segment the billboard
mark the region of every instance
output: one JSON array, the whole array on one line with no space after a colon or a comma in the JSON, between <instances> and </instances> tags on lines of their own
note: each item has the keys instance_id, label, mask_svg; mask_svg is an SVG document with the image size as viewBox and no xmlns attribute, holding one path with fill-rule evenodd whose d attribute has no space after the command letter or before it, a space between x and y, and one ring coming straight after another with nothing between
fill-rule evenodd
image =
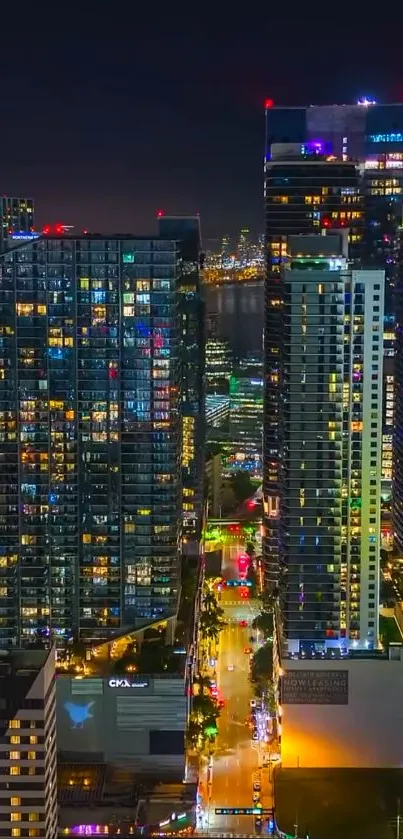
<instances>
[{"instance_id":1,"label":"billboard","mask_svg":"<svg viewBox=\"0 0 403 839\"><path fill-rule=\"evenodd\" d=\"M282 678L281 694L282 704L303 705L348 705L348 669L345 670L287 670Z\"/></svg>"}]
</instances>

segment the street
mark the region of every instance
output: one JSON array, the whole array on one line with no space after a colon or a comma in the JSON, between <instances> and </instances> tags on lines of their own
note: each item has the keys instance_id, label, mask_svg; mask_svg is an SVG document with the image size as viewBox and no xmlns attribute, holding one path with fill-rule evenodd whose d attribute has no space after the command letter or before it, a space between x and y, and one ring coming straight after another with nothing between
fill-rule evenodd
<instances>
[{"instance_id":1,"label":"street","mask_svg":"<svg viewBox=\"0 0 403 839\"><path fill-rule=\"evenodd\" d=\"M216 751L212 759L211 784L205 783L201 790L204 802L209 804L204 810L204 823L203 828L215 832L254 833L254 816L232 815L215 815L215 808L253 807L253 773L259 770L259 745L252 741L252 731L245 723L250 713L250 701L254 694L249 679L249 655L245 653L245 648L256 646L249 639L254 633L250 623L259 611L259 602L241 598L239 588L231 587L222 591L220 605L224 609L227 625L221 633L217 664L217 681L220 697L226 702L220 717ZM240 542L234 545L225 545L223 553L223 579L238 579L237 557L244 551L244 544ZM260 772L261 790L260 800L263 808L272 806L267 768ZM248 621L247 626L241 626L239 621Z\"/></svg>"}]
</instances>

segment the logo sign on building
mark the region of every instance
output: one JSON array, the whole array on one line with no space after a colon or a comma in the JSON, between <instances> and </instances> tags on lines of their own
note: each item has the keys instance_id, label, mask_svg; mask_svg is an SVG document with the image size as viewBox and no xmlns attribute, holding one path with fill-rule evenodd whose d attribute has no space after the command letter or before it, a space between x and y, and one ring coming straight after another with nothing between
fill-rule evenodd
<instances>
[{"instance_id":1,"label":"logo sign on building","mask_svg":"<svg viewBox=\"0 0 403 839\"><path fill-rule=\"evenodd\" d=\"M32 232L27 232L19 231L21 232L16 232L12 234L11 235L11 239L15 241L31 241L37 239L40 235L40 233Z\"/></svg>"},{"instance_id":2,"label":"logo sign on building","mask_svg":"<svg viewBox=\"0 0 403 839\"><path fill-rule=\"evenodd\" d=\"M123 677L115 677L109 679L108 684L110 688L115 689L137 689L149 687L149 681L145 680L134 680L129 678Z\"/></svg>"},{"instance_id":3,"label":"logo sign on building","mask_svg":"<svg viewBox=\"0 0 403 839\"><path fill-rule=\"evenodd\" d=\"M281 694L282 704L342 705L348 705L348 670L288 670L282 678Z\"/></svg>"}]
</instances>

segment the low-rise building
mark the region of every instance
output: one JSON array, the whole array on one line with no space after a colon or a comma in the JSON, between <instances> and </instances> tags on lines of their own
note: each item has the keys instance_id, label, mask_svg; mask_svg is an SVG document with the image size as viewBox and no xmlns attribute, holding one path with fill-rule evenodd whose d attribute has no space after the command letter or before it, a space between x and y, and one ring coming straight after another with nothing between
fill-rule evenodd
<instances>
[{"instance_id":1,"label":"low-rise building","mask_svg":"<svg viewBox=\"0 0 403 839\"><path fill-rule=\"evenodd\" d=\"M64 760L74 763L98 761L109 765L130 767L142 774L152 774L162 778L172 772L185 776L185 735L189 698L186 694L186 681L183 676L171 674L149 675L128 674L116 675L112 673L108 676L76 678L71 675L58 675L57 680L57 720L58 748Z\"/></svg>"},{"instance_id":2,"label":"low-rise building","mask_svg":"<svg viewBox=\"0 0 403 839\"><path fill-rule=\"evenodd\" d=\"M57 817L56 709L55 668L55 650L28 649L24 650L11 649L0 652L0 837L42 837L46 839L56 839L58 834Z\"/></svg>"}]
</instances>

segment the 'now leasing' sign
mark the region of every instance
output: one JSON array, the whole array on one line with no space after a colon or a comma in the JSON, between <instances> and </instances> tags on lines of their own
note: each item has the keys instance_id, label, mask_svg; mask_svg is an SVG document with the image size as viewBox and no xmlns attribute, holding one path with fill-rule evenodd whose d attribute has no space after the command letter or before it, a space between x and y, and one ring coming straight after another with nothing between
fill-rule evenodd
<instances>
[{"instance_id":1,"label":"'now leasing' sign","mask_svg":"<svg viewBox=\"0 0 403 839\"><path fill-rule=\"evenodd\" d=\"M281 687L281 704L348 705L348 670L287 670L282 678Z\"/></svg>"}]
</instances>

